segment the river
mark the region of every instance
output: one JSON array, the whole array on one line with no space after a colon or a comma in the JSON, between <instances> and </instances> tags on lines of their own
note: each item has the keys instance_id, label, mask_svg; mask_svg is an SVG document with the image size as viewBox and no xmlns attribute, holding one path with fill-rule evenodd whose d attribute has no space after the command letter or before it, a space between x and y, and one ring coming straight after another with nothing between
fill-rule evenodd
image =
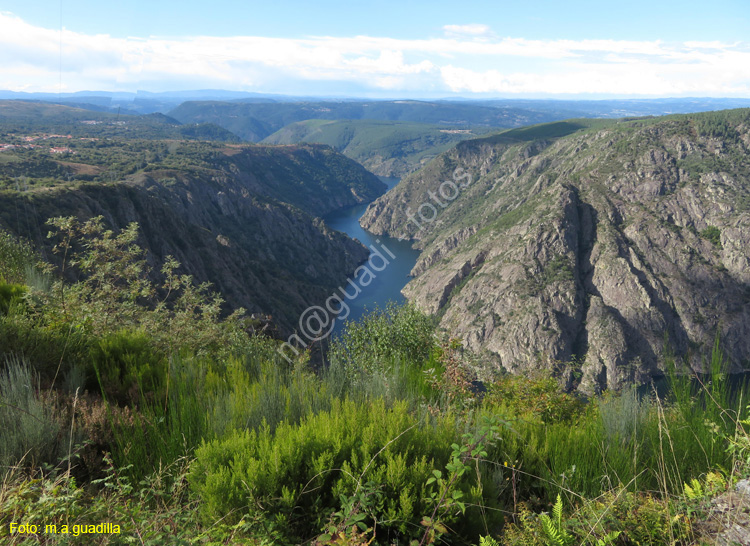
<instances>
[{"instance_id":1,"label":"river","mask_svg":"<svg viewBox=\"0 0 750 546\"><path fill-rule=\"evenodd\" d=\"M406 302L400 291L409 280L408 276L419 255L419 251L412 248L410 242L384 236L376 236L363 229L358 223L368 205L364 204L333 212L323 217L328 226L358 240L369 248L376 248L388 262L385 266L382 259L374 261L376 267L382 267L382 271L374 272L372 280L367 286L360 286L361 292L353 299L346 302L350 309L349 315L345 321L337 320L333 330L334 334L341 332L346 321L359 319L365 312L384 307L390 301L401 303ZM400 180L396 178L379 177L391 190Z\"/></svg>"}]
</instances>

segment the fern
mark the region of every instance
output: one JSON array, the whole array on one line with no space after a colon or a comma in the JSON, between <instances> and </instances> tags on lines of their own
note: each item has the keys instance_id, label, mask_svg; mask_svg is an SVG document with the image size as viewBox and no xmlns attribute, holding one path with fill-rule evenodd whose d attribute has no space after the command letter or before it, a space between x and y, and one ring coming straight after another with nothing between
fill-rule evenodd
<instances>
[{"instance_id":1,"label":"fern","mask_svg":"<svg viewBox=\"0 0 750 546\"><path fill-rule=\"evenodd\" d=\"M574 537L567 532L563 527L562 520L562 501L559 493L557 499L552 511L552 518L546 514L541 514L539 518L548 543L552 546L566 546L573 545Z\"/></svg>"},{"instance_id":2,"label":"fern","mask_svg":"<svg viewBox=\"0 0 750 546\"><path fill-rule=\"evenodd\" d=\"M616 539L621 535L621 531L611 531L606 535L602 538L597 539L596 546L609 546L613 544Z\"/></svg>"},{"instance_id":3,"label":"fern","mask_svg":"<svg viewBox=\"0 0 750 546\"><path fill-rule=\"evenodd\" d=\"M686 482L684 485L684 489L686 497L693 500L702 498L704 495L703 489L700 483L697 479L693 478L689 486Z\"/></svg>"}]
</instances>

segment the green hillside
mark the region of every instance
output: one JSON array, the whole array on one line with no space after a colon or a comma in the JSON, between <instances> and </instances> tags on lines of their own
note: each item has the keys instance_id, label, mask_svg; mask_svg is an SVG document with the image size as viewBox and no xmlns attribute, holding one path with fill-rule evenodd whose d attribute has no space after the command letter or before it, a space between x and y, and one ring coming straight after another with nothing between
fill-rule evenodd
<instances>
[{"instance_id":1,"label":"green hillside","mask_svg":"<svg viewBox=\"0 0 750 546\"><path fill-rule=\"evenodd\" d=\"M468 129L442 125L431 125L407 122L364 120L343 120L333 121L316 119L294 123L282 128L266 138L261 142L272 144L286 144L305 142L326 144L366 167L370 171L381 176L400 177L415 171L442 152L463 140L475 137L489 131L486 127Z\"/></svg>"}]
</instances>

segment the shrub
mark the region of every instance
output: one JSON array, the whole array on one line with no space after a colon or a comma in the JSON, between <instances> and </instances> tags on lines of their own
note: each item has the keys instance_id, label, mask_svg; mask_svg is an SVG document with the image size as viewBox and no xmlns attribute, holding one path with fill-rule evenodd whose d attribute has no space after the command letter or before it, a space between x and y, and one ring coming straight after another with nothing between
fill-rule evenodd
<instances>
[{"instance_id":1,"label":"shrub","mask_svg":"<svg viewBox=\"0 0 750 546\"><path fill-rule=\"evenodd\" d=\"M492 402L491 398L485 402L484 410L499 413L511 420L511 429L503 432L503 441L488 456L497 466L511 460L519 471L509 475L511 486L501 492L506 506L516 506L516 499L538 499L551 503L561 488L592 498L620 485L631 491L643 490L682 494L685 480L716 468L727 468L731 463L731 454L727 452L727 438L735 434L737 416L741 415L739 393L731 396L723 367L721 352L716 345L712 359L714 370L703 387L688 378L673 380L670 401L638 395L635 389L610 394L594 400L572 420L546 422L539 418L534 396L521 397L520 406ZM512 381L524 384L523 378Z\"/></svg>"},{"instance_id":2,"label":"shrub","mask_svg":"<svg viewBox=\"0 0 750 546\"><path fill-rule=\"evenodd\" d=\"M431 512L429 480L434 469L444 467L449 458L451 444L459 440L453 419L446 416L430 424L409 414L403 402L387 410L382 400L364 404L334 401L331 411L305 418L299 426L281 424L273 435L267 427L259 431L236 431L225 439L206 443L197 450L197 459L192 468L190 478L193 490L203 499L204 516L210 519L218 518L260 520L283 532L286 544L312 537L322 529L337 511L344 509L349 499L363 495L368 499L358 504L358 511L367 514L368 523L397 544L400 538L420 538L426 529L419 524L423 516ZM464 474L458 485L463 492L466 504L481 504L481 488L469 474ZM447 522L461 537L470 534L452 513Z\"/></svg>"},{"instance_id":3,"label":"shrub","mask_svg":"<svg viewBox=\"0 0 750 546\"><path fill-rule=\"evenodd\" d=\"M722 248L721 239L721 230L714 226L709 225L709 226L700 232L700 235L711 243L718 248Z\"/></svg>"},{"instance_id":4,"label":"shrub","mask_svg":"<svg viewBox=\"0 0 750 546\"><path fill-rule=\"evenodd\" d=\"M16 239L12 235L0 230L0 281L12 283L24 283L27 275L27 271L32 268L37 260L34 252L30 244L25 241Z\"/></svg>"},{"instance_id":5,"label":"shrub","mask_svg":"<svg viewBox=\"0 0 750 546\"><path fill-rule=\"evenodd\" d=\"M150 337L141 332L122 330L99 338L93 346L89 363L92 369L86 371L89 379L86 385L93 389L99 387L106 396L121 404L131 401L138 401L145 393L157 398L165 387L166 371L166 359L153 345Z\"/></svg>"},{"instance_id":6,"label":"shrub","mask_svg":"<svg viewBox=\"0 0 750 546\"><path fill-rule=\"evenodd\" d=\"M201 354L227 352L247 341L240 319L245 310L238 310L223 321L220 317L223 300L210 292L207 284L195 285L191 276L177 274L180 264L168 256L160 272L164 282L158 285L151 280L143 250L137 245L138 225L133 223L119 233L105 230L101 216L82 223L70 217L51 219L48 223L58 230L49 234L60 241L54 249L64 255L60 273L64 275L75 269L80 280L69 285L59 280L46 292L34 292L38 300L37 311L49 324L63 323L97 336L105 336L124 329L148 331L155 347L168 354L184 351Z\"/></svg>"},{"instance_id":7,"label":"shrub","mask_svg":"<svg viewBox=\"0 0 750 546\"><path fill-rule=\"evenodd\" d=\"M332 364L342 367L349 379L355 383L366 377L385 372L398 361L405 362L418 366L425 362L436 345L432 320L411 305L398 306L390 302L385 310L376 310L354 323L350 322L342 335L331 344L329 355Z\"/></svg>"},{"instance_id":8,"label":"shrub","mask_svg":"<svg viewBox=\"0 0 750 546\"><path fill-rule=\"evenodd\" d=\"M257 541L238 536L239 527L233 528L216 521L209 528L200 528L197 519L197 501L189 499L185 474L189 461L181 459L138 482L131 482L121 468L116 470L108 459L108 468L103 478L94 480L93 486L83 487L65 475L28 478L19 473L7 477L0 486L0 544L7 546L37 546L41 544L75 546L104 546L132 544L183 546L202 544L224 544L258 546ZM103 524L111 523L110 532L77 534L76 527ZM38 533L10 533L10 522L21 525L31 524L39 526ZM56 536L46 530L46 525L55 526Z\"/></svg>"},{"instance_id":9,"label":"shrub","mask_svg":"<svg viewBox=\"0 0 750 546\"><path fill-rule=\"evenodd\" d=\"M0 280L0 315L8 314L12 310L20 305L27 292L27 288L23 285L7 283Z\"/></svg>"},{"instance_id":10,"label":"shrub","mask_svg":"<svg viewBox=\"0 0 750 546\"><path fill-rule=\"evenodd\" d=\"M559 494L550 514L534 514L525 504L520 507L517 522L505 527L502 539L502 545L553 546L579 545L608 546L619 544L652 545L694 544L689 522L675 515L674 507L666 500L657 499L652 494L627 492L621 489L617 489L591 500L581 499L577 510L568 515Z\"/></svg>"},{"instance_id":11,"label":"shrub","mask_svg":"<svg viewBox=\"0 0 750 546\"><path fill-rule=\"evenodd\" d=\"M528 377L507 375L487 386L488 391L484 399L485 407L503 407L505 411L526 419L539 420L544 423L570 422L580 415L584 411L586 406L582 400L570 394L563 392L554 377L540 375Z\"/></svg>"}]
</instances>

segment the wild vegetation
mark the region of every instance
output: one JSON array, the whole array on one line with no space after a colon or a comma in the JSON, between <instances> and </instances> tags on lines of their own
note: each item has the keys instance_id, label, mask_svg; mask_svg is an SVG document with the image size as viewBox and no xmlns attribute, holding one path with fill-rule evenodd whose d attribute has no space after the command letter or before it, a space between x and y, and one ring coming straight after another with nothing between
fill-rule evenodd
<instances>
[{"instance_id":1,"label":"wild vegetation","mask_svg":"<svg viewBox=\"0 0 750 546\"><path fill-rule=\"evenodd\" d=\"M719 341L708 356L709 378L672 375L668 396L657 396L653 388L622 390L584 401L562 391L555 376L495 377L482 393L470 372L476 356L463 352L459 340L437 338L432 321L411 307L387 307L350 326L332 345L329 367L314 371L303 354L292 366L278 354L276 340L251 335L241 311L224 318L219 312L221 300L180 272L179 264L169 261L161 285L149 280L144 254L136 244L137 225L115 233L99 220L52 219L60 268L40 264L31 246L4 233L0 237L0 465L0 540L5 544L286 544L349 545L501 544L562 545L699 544L716 536L717 529L701 526L711 518L709 500L750 475L750 444L746 392L731 383ZM80 534L81 525L118 524L120 533ZM669 359L665 368L673 370L680 364Z\"/></svg>"}]
</instances>

